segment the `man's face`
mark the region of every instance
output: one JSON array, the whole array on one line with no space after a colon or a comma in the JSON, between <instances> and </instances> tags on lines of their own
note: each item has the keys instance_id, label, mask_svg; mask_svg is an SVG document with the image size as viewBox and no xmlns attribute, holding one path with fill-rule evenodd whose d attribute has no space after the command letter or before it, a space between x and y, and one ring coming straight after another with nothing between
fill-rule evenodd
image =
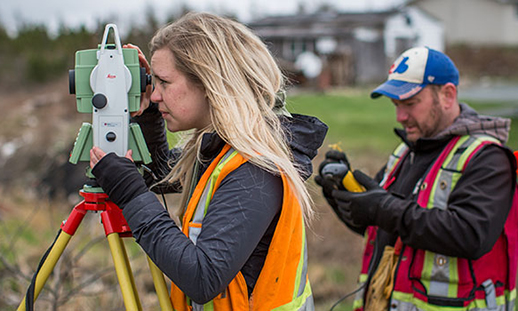
<instances>
[{"instance_id":1,"label":"man's face","mask_svg":"<svg viewBox=\"0 0 518 311\"><path fill-rule=\"evenodd\" d=\"M443 106L440 100L439 94L443 88L427 86L420 92L411 98L404 100L399 100L391 99L396 108L396 114L397 120L403 127L406 132L408 141L415 142L420 138L429 138L434 136L444 129L449 125L447 120L444 116Z\"/></svg>"}]
</instances>

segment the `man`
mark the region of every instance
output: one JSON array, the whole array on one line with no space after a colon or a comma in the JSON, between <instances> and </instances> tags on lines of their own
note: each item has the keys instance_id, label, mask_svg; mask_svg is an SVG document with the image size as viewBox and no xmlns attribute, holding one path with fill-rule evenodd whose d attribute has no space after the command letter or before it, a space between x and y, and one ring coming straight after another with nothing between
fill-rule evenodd
<instances>
[{"instance_id":1,"label":"man","mask_svg":"<svg viewBox=\"0 0 518 311\"><path fill-rule=\"evenodd\" d=\"M372 179L359 171L354 171L354 177L366 189L362 193L335 189L334 183L321 174L316 180L323 188L324 195L339 217L350 229L367 236L360 280L364 289L356 296L354 310L514 310L516 271L518 254L517 235L518 216L515 197L516 179L516 160L505 144L510 126L510 120L479 115L467 105L457 102L458 70L447 55L432 49L420 47L406 50L390 68L388 80L371 93L372 98L388 96L396 107L396 119L404 128L394 130L402 141L381 171ZM344 153L330 150L320 168L331 162L348 162Z\"/></svg>"}]
</instances>

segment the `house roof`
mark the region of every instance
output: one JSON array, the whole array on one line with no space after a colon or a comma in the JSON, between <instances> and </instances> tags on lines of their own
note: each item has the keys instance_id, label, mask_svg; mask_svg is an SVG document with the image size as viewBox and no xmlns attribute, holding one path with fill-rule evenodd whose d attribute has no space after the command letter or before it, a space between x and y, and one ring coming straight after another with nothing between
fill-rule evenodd
<instances>
[{"instance_id":1,"label":"house roof","mask_svg":"<svg viewBox=\"0 0 518 311\"><path fill-rule=\"evenodd\" d=\"M266 37L284 37L289 34L291 36L309 37L332 36L348 35L355 29L360 27L371 28L383 28L386 20L392 15L398 11L390 11L359 13L348 13L322 12L310 14L270 16L250 22L248 26L253 29L259 36Z\"/></svg>"},{"instance_id":2,"label":"house roof","mask_svg":"<svg viewBox=\"0 0 518 311\"><path fill-rule=\"evenodd\" d=\"M510 5L517 4L518 4L518 0L488 0L486 1L493 2L494 2L506 5L507 4L512 4ZM402 5L411 5L415 3L426 1L427 0L407 0L407 2Z\"/></svg>"}]
</instances>

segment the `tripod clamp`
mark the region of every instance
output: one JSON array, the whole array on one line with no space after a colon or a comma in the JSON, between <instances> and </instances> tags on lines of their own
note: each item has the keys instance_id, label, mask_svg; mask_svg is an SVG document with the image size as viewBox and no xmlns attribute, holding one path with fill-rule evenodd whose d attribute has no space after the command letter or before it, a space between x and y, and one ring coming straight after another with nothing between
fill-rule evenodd
<instances>
[{"instance_id":1,"label":"tripod clamp","mask_svg":"<svg viewBox=\"0 0 518 311\"><path fill-rule=\"evenodd\" d=\"M77 205L76 205L66 221L62 222L61 229L68 234L74 235L83 218L88 211L97 212L101 212L101 218L105 231L105 235L107 236L112 233L119 233L121 237L131 237L132 235L130 228L122 214L121 209L116 204L109 200L108 195L103 192L87 192L80 189L79 194L85 199Z\"/></svg>"}]
</instances>

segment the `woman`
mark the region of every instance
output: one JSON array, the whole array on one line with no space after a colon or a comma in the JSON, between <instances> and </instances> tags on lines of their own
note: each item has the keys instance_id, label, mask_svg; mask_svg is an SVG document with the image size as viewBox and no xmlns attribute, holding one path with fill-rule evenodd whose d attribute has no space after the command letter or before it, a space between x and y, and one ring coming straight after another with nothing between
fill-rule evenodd
<instances>
[{"instance_id":1,"label":"woman","mask_svg":"<svg viewBox=\"0 0 518 311\"><path fill-rule=\"evenodd\" d=\"M311 174L311 160L324 138L327 127L315 118L294 115L287 116L276 114L276 96L283 84L282 74L264 44L244 26L231 20L204 13L191 13L159 30L150 43L152 73L154 80L154 89L150 97L152 104L138 117L153 159L153 170L162 176L168 159L171 166L163 184L170 186L165 188L183 191L179 214L182 222L180 229L164 209L129 159L105 153L95 146L91 151L91 166L99 184L112 200L120 207L137 241L161 270L173 281L171 297L175 310L203 310L205 305L212 310L271 310L281 306L286 310L314 310L308 277L304 222L312 217L311 202L303 180ZM162 125L164 119L170 132L191 130L190 138L183 148L169 151ZM141 63L148 64L140 52Z\"/></svg>"}]
</instances>

